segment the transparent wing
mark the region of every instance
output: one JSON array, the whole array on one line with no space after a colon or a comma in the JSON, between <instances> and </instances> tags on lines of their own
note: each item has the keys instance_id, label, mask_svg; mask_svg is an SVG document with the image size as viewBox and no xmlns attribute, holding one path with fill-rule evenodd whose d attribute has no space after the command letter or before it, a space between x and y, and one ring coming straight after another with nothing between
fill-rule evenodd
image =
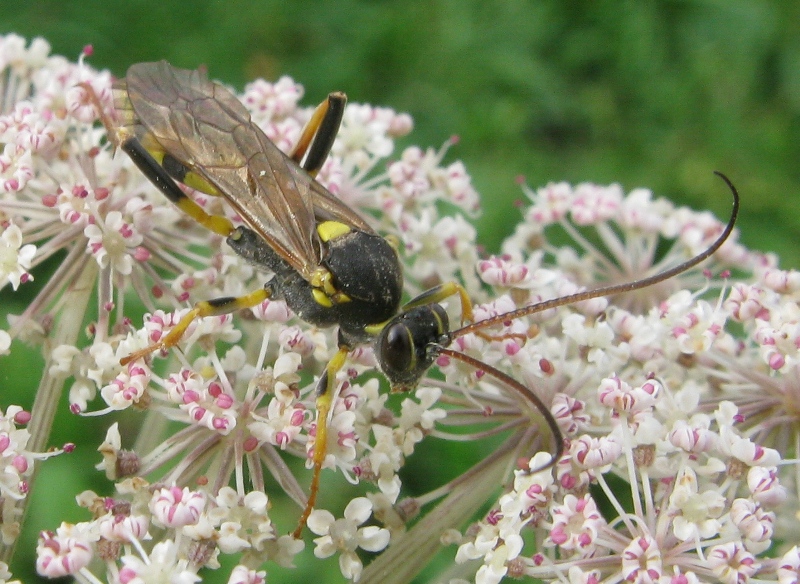
<instances>
[{"instance_id":1,"label":"transparent wing","mask_svg":"<svg viewBox=\"0 0 800 584\"><path fill-rule=\"evenodd\" d=\"M256 232L307 280L320 261L321 249L315 226L318 220L334 219L368 232L373 231L357 214L325 189L275 146L251 120L249 113L237 97L221 85L211 82L203 71L177 69L163 61L133 65L125 79L115 86L115 105L123 114L123 120L148 149L160 148L212 185L222 194L250 228Z\"/></svg>"}]
</instances>

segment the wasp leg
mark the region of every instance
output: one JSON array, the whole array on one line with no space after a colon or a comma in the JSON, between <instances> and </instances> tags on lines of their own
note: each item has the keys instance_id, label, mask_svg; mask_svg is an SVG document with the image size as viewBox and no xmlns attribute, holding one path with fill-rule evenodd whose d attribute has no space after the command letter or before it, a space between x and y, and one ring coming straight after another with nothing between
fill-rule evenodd
<instances>
[{"instance_id":1,"label":"wasp leg","mask_svg":"<svg viewBox=\"0 0 800 584\"><path fill-rule=\"evenodd\" d=\"M158 147L154 140L148 140L153 146L148 148L137 139L131 129L125 126L116 126L104 110L97 94L87 82L80 84L87 93L98 113L99 117L107 132L108 137L115 148L120 148L126 152L141 171L171 202L196 221L213 232L226 237L230 236L234 229L232 224L226 217L208 214L182 191L174 181L177 180L190 187L210 195L219 196L218 190L197 174L192 172L173 157Z\"/></svg>"},{"instance_id":2,"label":"wasp leg","mask_svg":"<svg viewBox=\"0 0 800 584\"><path fill-rule=\"evenodd\" d=\"M230 220L223 216L208 214L194 201L185 194L177 184L174 179L179 167L185 169L182 165L167 155L163 155L164 167L136 138L130 138L121 143L121 148L126 152L141 171L171 202L197 222L213 232L225 237L230 236L235 229ZM197 176L188 172L182 174L179 180L190 186L196 187L190 177ZM197 189L207 193L205 189ZM209 185L210 190L214 188Z\"/></svg>"},{"instance_id":3,"label":"wasp leg","mask_svg":"<svg viewBox=\"0 0 800 584\"><path fill-rule=\"evenodd\" d=\"M439 302L457 294L459 295L461 304L461 323L473 321L472 304L464 287L455 282L448 282L434 287L420 294L402 307L402 311L405 311L422 306Z\"/></svg>"},{"instance_id":4,"label":"wasp leg","mask_svg":"<svg viewBox=\"0 0 800 584\"><path fill-rule=\"evenodd\" d=\"M340 91L329 94L326 100L321 103L315 110L311 118L304 128L299 139L290 156L298 165L305 158L302 166L313 178L318 173L329 153L337 134L343 115L346 102L346 95Z\"/></svg>"},{"instance_id":5,"label":"wasp leg","mask_svg":"<svg viewBox=\"0 0 800 584\"><path fill-rule=\"evenodd\" d=\"M434 303L437 303L451 296L458 294L460 298L462 310L461 313L461 325L467 322L473 322L472 304L464 288L460 284L453 282L448 282L434 287L420 294L402 307L403 311ZM517 333L512 333L500 335L494 335L478 330L474 334L488 341L500 341L513 338L523 342L527 340L527 336Z\"/></svg>"},{"instance_id":6,"label":"wasp leg","mask_svg":"<svg viewBox=\"0 0 800 584\"><path fill-rule=\"evenodd\" d=\"M307 502L296 528L292 535L296 539L300 539L305 524L315 505L319 487L320 475L327 453L328 435L327 437L328 421L335 394L335 382L336 374L344 367L349 350L347 346L340 346L337 352L327 365L318 383L316 390L316 405L317 415L316 434L314 443L313 462L313 473Z\"/></svg>"},{"instance_id":7,"label":"wasp leg","mask_svg":"<svg viewBox=\"0 0 800 584\"><path fill-rule=\"evenodd\" d=\"M127 128L118 126L105 111L99 97L92 86L87 81L76 84L80 87L85 90L97 113L101 122L106 129L107 135L115 150L122 142L131 137L131 133Z\"/></svg>"},{"instance_id":8,"label":"wasp leg","mask_svg":"<svg viewBox=\"0 0 800 584\"><path fill-rule=\"evenodd\" d=\"M190 324L197 318L227 314L242 309L254 307L270 297L272 292L265 288L240 297L227 297L197 302L191 310L160 341L121 359L119 364L124 365L144 357L157 350L167 349L177 345Z\"/></svg>"}]
</instances>

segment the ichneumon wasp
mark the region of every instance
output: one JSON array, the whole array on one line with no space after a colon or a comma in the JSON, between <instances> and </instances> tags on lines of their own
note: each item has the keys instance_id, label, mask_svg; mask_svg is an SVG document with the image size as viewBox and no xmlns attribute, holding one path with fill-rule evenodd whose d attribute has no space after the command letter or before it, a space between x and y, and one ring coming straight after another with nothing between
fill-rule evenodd
<instances>
[{"instance_id":1,"label":"ichneumon wasp","mask_svg":"<svg viewBox=\"0 0 800 584\"><path fill-rule=\"evenodd\" d=\"M552 465L562 456L563 442L556 422L546 406L532 390L494 367L447 347L455 338L471 333L494 338L484 330L500 323L580 301L632 291L661 282L695 266L713 254L731 234L738 210L739 196L729 180L720 174L733 194L733 210L726 228L707 250L681 264L647 278L578 293L524 307L474 323L470 299L462 286L453 282L436 286L400 307L403 284L402 271L396 249L357 214L314 179L327 156L338 131L346 100L344 94L333 93L317 108L290 155L283 154L252 121L246 108L229 90L209 80L204 71L177 69L164 61L131 65L126 77L113 85L114 102L119 124L102 114L101 103L88 86L112 143L126 152L137 166L168 199L199 224L224 238L236 254L274 275L262 288L244 296L199 301L162 340L124 358L122 365L176 345L195 318L224 314L258 305L265 300L283 298L298 317L320 327L338 325L338 351L325 368L316 389L317 428L313 457L313 477L307 502L293 535L298 538L315 503L327 447L327 426L335 395L335 375L345 364L349 350L372 341L379 366L395 392L413 389L440 354L458 359L490 375L516 393L542 419L552 437ZM224 197L245 223L237 227L223 215L211 215L185 194L177 182L210 195ZM471 323L452 331L441 300L459 295L463 322Z\"/></svg>"}]
</instances>

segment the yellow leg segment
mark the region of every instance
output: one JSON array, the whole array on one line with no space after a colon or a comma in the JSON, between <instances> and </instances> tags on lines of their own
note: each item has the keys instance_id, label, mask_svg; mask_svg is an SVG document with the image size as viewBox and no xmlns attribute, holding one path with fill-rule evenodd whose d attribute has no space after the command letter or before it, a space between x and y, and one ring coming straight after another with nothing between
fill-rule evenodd
<instances>
[{"instance_id":1,"label":"yellow leg segment","mask_svg":"<svg viewBox=\"0 0 800 584\"><path fill-rule=\"evenodd\" d=\"M461 325L463 326L465 322L473 322L473 317L472 304L466 291L461 285L455 282L448 282L431 288L420 294L401 307L401 312L405 312L414 308L440 302L452 296L458 294L460 298L461 308ZM371 335L378 336L389 321L372 325L368 325L363 329Z\"/></svg>"},{"instance_id":2,"label":"yellow leg segment","mask_svg":"<svg viewBox=\"0 0 800 584\"><path fill-rule=\"evenodd\" d=\"M461 326L469 322L474 322L474 317L472 309L472 304L464 287L455 282L447 282L434 287L422 293L404 305L401 310L406 311L417 307L439 302L457 294L459 295L461 304ZM514 338L523 342L527 340L526 336L516 333L501 335L493 335L479 330L474 333L480 337L488 341L501 341L510 338ZM380 328L374 331L376 335L380 332ZM366 330L370 330L369 326Z\"/></svg>"},{"instance_id":3,"label":"yellow leg segment","mask_svg":"<svg viewBox=\"0 0 800 584\"><path fill-rule=\"evenodd\" d=\"M194 201L187 196L185 196L178 201L174 203L179 209L188 215L198 223L213 232L224 237L229 237L235 228L229 219L220 215L211 215L207 213Z\"/></svg>"},{"instance_id":4,"label":"yellow leg segment","mask_svg":"<svg viewBox=\"0 0 800 584\"><path fill-rule=\"evenodd\" d=\"M236 297L230 297L198 302L160 341L121 359L120 364L124 366L131 362L147 356L155 351L169 348L177 345L191 323L197 318L209 316L216 316L255 306L259 304L270 297L270 292L265 289L261 289L244 296Z\"/></svg>"},{"instance_id":5,"label":"yellow leg segment","mask_svg":"<svg viewBox=\"0 0 800 584\"><path fill-rule=\"evenodd\" d=\"M232 222L223 216L211 215L206 212L175 185L167 186L170 180L163 175L156 176L158 170L163 169L164 158L167 154L151 134L146 134L139 140L126 126L117 126L105 112L98 96L92 87L87 83L81 83L80 86L87 91L88 96L98 113L99 117L107 132L108 137L115 149L119 147L126 151L143 171L177 207L207 229L224 237L228 237L234 230ZM184 184L213 196L221 195L215 187L178 161L174 161L182 171ZM146 168L140 167L143 162Z\"/></svg>"},{"instance_id":6,"label":"yellow leg segment","mask_svg":"<svg viewBox=\"0 0 800 584\"><path fill-rule=\"evenodd\" d=\"M308 518L314 508L319 488L321 470L327 454L328 434L328 418L331 411L335 394L335 386L336 374L344 367L349 351L348 347L341 347L327 365L324 373L318 384L316 403L317 416L316 433L314 444L313 460L313 473L307 502L299 520L298 525L292 535L296 539L300 538Z\"/></svg>"},{"instance_id":7,"label":"yellow leg segment","mask_svg":"<svg viewBox=\"0 0 800 584\"><path fill-rule=\"evenodd\" d=\"M437 303L457 294L459 295L461 304L461 324L473 321L472 304L466 291L463 286L455 282L447 282L434 287L422 293L404 305L401 309L404 311L429 304Z\"/></svg>"}]
</instances>

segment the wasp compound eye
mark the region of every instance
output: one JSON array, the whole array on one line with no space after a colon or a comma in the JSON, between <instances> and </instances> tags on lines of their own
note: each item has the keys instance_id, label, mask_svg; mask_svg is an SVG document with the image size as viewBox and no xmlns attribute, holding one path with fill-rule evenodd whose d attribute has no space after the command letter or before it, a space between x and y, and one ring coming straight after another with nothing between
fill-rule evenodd
<instances>
[{"instance_id":1,"label":"wasp compound eye","mask_svg":"<svg viewBox=\"0 0 800 584\"><path fill-rule=\"evenodd\" d=\"M413 369L416 358L414 350L414 341L410 329L403 323L394 323L386 326L377 341L377 348L376 353L379 357L380 367L389 380L394 383Z\"/></svg>"}]
</instances>

